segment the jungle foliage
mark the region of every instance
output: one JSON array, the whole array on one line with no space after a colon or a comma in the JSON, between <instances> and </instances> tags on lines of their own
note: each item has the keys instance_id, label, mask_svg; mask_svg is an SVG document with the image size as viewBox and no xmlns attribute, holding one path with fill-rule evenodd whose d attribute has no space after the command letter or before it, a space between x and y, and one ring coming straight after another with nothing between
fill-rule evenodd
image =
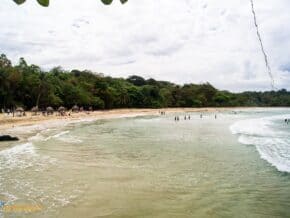
<instances>
[{"instance_id":1,"label":"jungle foliage","mask_svg":"<svg viewBox=\"0 0 290 218\"><path fill-rule=\"evenodd\" d=\"M136 75L131 76L127 79L121 78L114 78L87 70L83 71L77 70L67 71L59 67L55 67L47 72L42 70L39 66L27 64L24 58L20 58L19 63L13 66L10 60L3 53L0 57L0 108L10 108L21 106L26 109L30 109L35 106L42 108L49 106L55 107L64 106L69 109L75 104L87 108L92 107L96 109L129 108L150 108L173 107L213 107L236 106L290 106L290 92L284 89L278 91L234 93L218 90L209 83L177 85L166 81L159 81L152 79L145 79Z\"/></svg>"}]
</instances>

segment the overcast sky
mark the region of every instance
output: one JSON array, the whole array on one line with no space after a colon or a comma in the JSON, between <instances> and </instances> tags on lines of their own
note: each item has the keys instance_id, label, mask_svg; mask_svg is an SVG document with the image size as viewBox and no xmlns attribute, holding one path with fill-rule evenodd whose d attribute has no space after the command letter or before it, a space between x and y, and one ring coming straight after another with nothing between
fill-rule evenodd
<instances>
[{"instance_id":1,"label":"overcast sky","mask_svg":"<svg viewBox=\"0 0 290 218\"><path fill-rule=\"evenodd\" d=\"M147 78L152 77L159 80L167 80L181 84L186 83L199 83L208 81L218 88L234 91L271 89L271 84L260 49L253 22L249 0L129 0L127 4L121 5L119 1L115 0L111 6L105 6L98 0L52 0L49 8L40 7L35 0L28 0L25 4L18 6L11 0L1 0L0 9L0 53L5 53L15 64L21 56L31 63L36 64L46 69L61 65L65 69L87 69L116 77L126 77L133 74L141 75ZM277 88L290 88L290 0L255 0L256 11L265 48L268 53Z\"/></svg>"}]
</instances>

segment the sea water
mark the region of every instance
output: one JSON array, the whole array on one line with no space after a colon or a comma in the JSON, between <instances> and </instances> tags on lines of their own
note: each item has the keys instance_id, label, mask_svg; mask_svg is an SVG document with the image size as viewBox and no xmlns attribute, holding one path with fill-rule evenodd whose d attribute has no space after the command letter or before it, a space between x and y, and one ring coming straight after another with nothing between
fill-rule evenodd
<instances>
[{"instance_id":1,"label":"sea water","mask_svg":"<svg viewBox=\"0 0 290 218\"><path fill-rule=\"evenodd\" d=\"M184 114L169 114L165 116L151 116L131 118L124 118L72 124L65 127L57 127L30 132L24 130L27 139L20 143L0 144L0 201L8 205L41 205L41 211L4 211L0 209L0 217L147 217L290 217L290 211L290 149L289 138L290 126L283 121L290 116L290 109L281 108L277 109L259 109L235 110L217 113L203 113L203 119L200 118L200 113L186 113L192 117L184 121ZM181 118L178 123L173 118L177 115Z\"/></svg>"},{"instance_id":2,"label":"sea water","mask_svg":"<svg viewBox=\"0 0 290 218\"><path fill-rule=\"evenodd\" d=\"M242 144L251 145L255 145L261 157L274 166L281 172L286 172L290 173L290 111L288 110L283 111L277 110L273 110L267 113L262 111L261 110L259 115L252 118L242 120L237 122L230 127L232 133L239 135L239 140Z\"/></svg>"}]
</instances>

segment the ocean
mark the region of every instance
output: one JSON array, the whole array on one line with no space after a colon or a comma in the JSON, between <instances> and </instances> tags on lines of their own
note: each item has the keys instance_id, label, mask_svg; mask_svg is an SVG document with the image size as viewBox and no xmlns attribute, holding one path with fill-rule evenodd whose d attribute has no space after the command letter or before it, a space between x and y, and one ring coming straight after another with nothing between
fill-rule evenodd
<instances>
[{"instance_id":1,"label":"ocean","mask_svg":"<svg viewBox=\"0 0 290 218\"><path fill-rule=\"evenodd\" d=\"M80 122L34 129L24 128L23 133L26 139L22 142L0 143L0 217L144 217L290 217L290 124L285 123L285 119L290 119L290 108L261 108L259 109L236 109L215 113L204 113L201 119L199 113L186 113L187 119L184 119L185 113L175 114L168 114L164 116L145 116ZM181 117L178 122L174 120L175 115Z\"/></svg>"}]
</instances>

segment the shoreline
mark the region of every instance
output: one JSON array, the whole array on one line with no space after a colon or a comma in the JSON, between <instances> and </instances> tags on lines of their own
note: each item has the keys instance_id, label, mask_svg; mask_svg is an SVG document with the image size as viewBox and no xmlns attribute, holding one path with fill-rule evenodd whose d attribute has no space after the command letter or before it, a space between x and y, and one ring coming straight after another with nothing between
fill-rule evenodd
<instances>
[{"instance_id":1,"label":"shoreline","mask_svg":"<svg viewBox=\"0 0 290 218\"><path fill-rule=\"evenodd\" d=\"M119 109L96 111L90 112L86 112L70 113L70 116L66 115L67 116L59 116L57 111L53 115L45 116L41 115L43 114L34 115L34 113L26 110L26 116L18 117L19 116L12 117L12 115L8 116L4 114L0 114L0 135L4 131L10 130L17 127L25 127L35 125L39 125L44 124L50 122L55 122L59 121L63 122L75 122L88 121L102 119L111 119L116 118L138 116L155 115L159 115L159 111L164 111L168 113L189 112L207 112L211 111L213 112L218 110L215 108L167 108L163 109Z\"/></svg>"},{"instance_id":2,"label":"shoreline","mask_svg":"<svg viewBox=\"0 0 290 218\"><path fill-rule=\"evenodd\" d=\"M81 122L92 121L103 119L110 119L126 117L146 116L155 115L160 115L159 112L163 111L168 114L173 113L206 112L210 112L215 113L232 110L258 109L262 109L259 107L220 107L222 108L215 107L210 108L170 108L148 109L118 109L98 111L88 112L69 113L72 115L61 116L60 117L56 111L53 115L48 116L38 115L34 115L33 112L26 112L26 116L20 117L14 117L0 114L0 135L8 134L12 134L13 137L16 132L16 134L27 128L38 130L40 125L44 125L44 128L54 126L65 125L71 123Z\"/></svg>"}]
</instances>

